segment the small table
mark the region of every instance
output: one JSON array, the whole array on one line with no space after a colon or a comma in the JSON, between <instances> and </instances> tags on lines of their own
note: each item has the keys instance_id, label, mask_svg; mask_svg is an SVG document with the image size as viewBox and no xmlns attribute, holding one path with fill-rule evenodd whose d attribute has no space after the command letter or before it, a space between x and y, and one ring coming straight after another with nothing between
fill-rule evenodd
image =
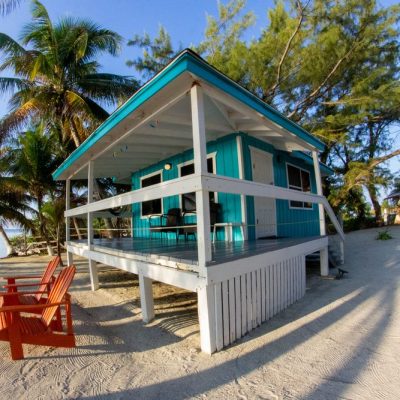
<instances>
[{"instance_id":1,"label":"small table","mask_svg":"<svg viewBox=\"0 0 400 400\"><path fill-rule=\"evenodd\" d=\"M215 243L216 238L217 228L224 228L225 232L225 239L226 237L228 242L232 242L234 240L233 231L233 227L240 227L242 235L243 238L244 236L244 228L243 223L239 222L222 222L220 223L215 223L213 227L213 243Z\"/></svg>"}]
</instances>

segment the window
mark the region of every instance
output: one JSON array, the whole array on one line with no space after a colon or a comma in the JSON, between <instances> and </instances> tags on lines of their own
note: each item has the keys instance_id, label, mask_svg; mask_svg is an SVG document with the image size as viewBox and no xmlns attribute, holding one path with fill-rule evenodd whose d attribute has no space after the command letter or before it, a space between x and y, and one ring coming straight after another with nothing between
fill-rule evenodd
<instances>
[{"instance_id":1,"label":"window","mask_svg":"<svg viewBox=\"0 0 400 400\"><path fill-rule=\"evenodd\" d=\"M307 171L291 165L287 164L288 187L291 189L311 193L311 188L310 173ZM296 201L290 201L290 207L293 208L312 209L313 207L312 203Z\"/></svg>"},{"instance_id":2,"label":"window","mask_svg":"<svg viewBox=\"0 0 400 400\"><path fill-rule=\"evenodd\" d=\"M157 199L153 200L142 202L142 217L154 214L162 214L162 199ZM161 172L141 179L141 187L143 188L157 184L162 182Z\"/></svg>"},{"instance_id":3,"label":"window","mask_svg":"<svg viewBox=\"0 0 400 400\"><path fill-rule=\"evenodd\" d=\"M196 211L196 198L195 191L191 193L187 193L182 195L181 200L182 211L187 213ZM180 175L181 177L193 174L194 172L194 163L192 163L180 166ZM214 165L213 158L211 157L207 159L207 171L210 173L214 173ZM209 192L210 202L215 202L215 192Z\"/></svg>"}]
</instances>

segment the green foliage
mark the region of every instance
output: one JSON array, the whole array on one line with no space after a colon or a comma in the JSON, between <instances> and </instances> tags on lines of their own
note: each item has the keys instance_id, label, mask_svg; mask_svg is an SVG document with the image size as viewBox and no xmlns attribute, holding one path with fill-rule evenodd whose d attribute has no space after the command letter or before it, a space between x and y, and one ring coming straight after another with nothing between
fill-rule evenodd
<instances>
[{"instance_id":1,"label":"green foliage","mask_svg":"<svg viewBox=\"0 0 400 400\"><path fill-rule=\"evenodd\" d=\"M169 61L175 57L179 52L181 50L175 50L173 49L170 36L163 26L160 26L158 35L153 41L147 33L142 37L139 35L135 35L133 39L128 41L127 46L136 46L143 49L143 57L139 57L134 60L129 60L125 63L129 66L133 66L138 71L143 74L145 78L150 78L167 65Z\"/></svg>"},{"instance_id":2,"label":"green foliage","mask_svg":"<svg viewBox=\"0 0 400 400\"><path fill-rule=\"evenodd\" d=\"M378 198L379 189L388 185L393 178L385 165L386 161L400 154L400 149L393 149L393 137L390 129L399 122L400 112L399 28L400 6L380 7L375 0L278 0L268 13L260 36L246 42L242 36L255 20L252 12L244 13L245 0L230 0L224 4L219 2L217 17L208 16L204 40L195 48L214 66L304 127L325 142L326 150L322 155L322 161L333 167L336 173L334 179L326 181L326 191L336 208L358 209L361 219L365 213L361 203L366 202L361 193L364 188L368 193L378 221L381 217L381 209ZM168 41L167 52L163 53L161 48L156 49L167 58L175 54ZM151 65L153 56L148 52L146 62ZM146 37L146 45L152 42Z\"/></svg>"},{"instance_id":3,"label":"green foliage","mask_svg":"<svg viewBox=\"0 0 400 400\"><path fill-rule=\"evenodd\" d=\"M112 106L131 95L137 87L137 83L133 80L118 75L99 72L100 65L97 61L98 56L105 53L117 55L120 48L121 38L117 33L101 27L89 20L66 17L53 24L44 6L36 0L32 0L32 21L22 29L21 44L4 33L0 33L0 53L2 60L0 71L11 70L14 74L13 78L0 77L0 93L11 92L10 111L0 122L0 139L20 131L30 124L43 123L57 133L59 142L65 149L67 153L80 144L98 124L109 115L104 106Z\"/></svg>"},{"instance_id":4,"label":"green foliage","mask_svg":"<svg viewBox=\"0 0 400 400\"><path fill-rule=\"evenodd\" d=\"M386 229L382 231L379 231L377 235L376 240L389 240L393 238L390 234L388 229Z\"/></svg>"}]
</instances>

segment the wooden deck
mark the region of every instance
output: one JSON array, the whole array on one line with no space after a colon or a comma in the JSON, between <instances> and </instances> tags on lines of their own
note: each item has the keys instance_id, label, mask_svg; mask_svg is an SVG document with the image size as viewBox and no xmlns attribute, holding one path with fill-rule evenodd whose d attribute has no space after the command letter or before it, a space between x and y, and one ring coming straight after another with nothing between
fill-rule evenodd
<instances>
[{"instance_id":1,"label":"wooden deck","mask_svg":"<svg viewBox=\"0 0 400 400\"><path fill-rule=\"evenodd\" d=\"M158 261L158 263L165 261L167 265L172 262L180 265L193 266L198 266L197 247L197 242L193 241L183 241L153 239L131 238L121 238L119 239L94 239L93 244L93 250L123 257L134 258L151 262ZM262 239L251 241L236 241L231 243L220 241L212 244L212 261L207 264L211 266L274 251L308 242L319 238L319 236L311 236L313 237L298 238ZM87 241L71 241L70 244L86 245Z\"/></svg>"}]
</instances>

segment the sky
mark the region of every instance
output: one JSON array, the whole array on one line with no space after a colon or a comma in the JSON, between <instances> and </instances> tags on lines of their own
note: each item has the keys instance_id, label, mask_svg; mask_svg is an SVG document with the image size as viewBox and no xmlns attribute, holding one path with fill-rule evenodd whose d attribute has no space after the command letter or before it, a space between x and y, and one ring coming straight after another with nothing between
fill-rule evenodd
<instances>
[{"instance_id":1,"label":"sky","mask_svg":"<svg viewBox=\"0 0 400 400\"><path fill-rule=\"evenodd\" d=\"M157 33L160 25L164 26L171 36L174 46L188 47L193 43L198 43L204 36L207 15L217 15L217 0L78 0L42 0L53 21L68 16L88 18L102 26L118 32L125 40L121 53L118 57L105 56L100 59L104 71L130 76L136 75L132 67L127 67L125 63L129 59L133 59L141 54L141 50L126 46L126 42L136 34L149 33L153 38ZM0 16L0 31L18 39L22 28L30 19L30 0L22 0L21 5L5 17ZM267 19L267 9L275 4L273 0L248 0L245 11L252 10L256 16L256 23L246 33L248 39L258 36ZM0 100L0 119L7 111L7 98L3 96ZM400 157L390 163L391 170L398 173L400 169ZM398 2L394 0L381 0L380 4L387 6ZM396 141L396 147L400 146L400 133Z\"/></svg>"}]
</instances>

